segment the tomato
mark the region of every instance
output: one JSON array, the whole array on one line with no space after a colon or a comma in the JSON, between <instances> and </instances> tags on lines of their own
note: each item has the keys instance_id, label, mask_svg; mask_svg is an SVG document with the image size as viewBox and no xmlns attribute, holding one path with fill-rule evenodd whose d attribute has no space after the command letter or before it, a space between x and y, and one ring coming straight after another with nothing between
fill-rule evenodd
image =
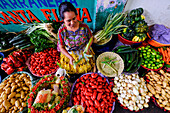
<instances>
[{"instance_id":1,"label":"tomato","mask_svg":"<svg viewBox=\"0 0 170 113\"><path fill-rule=\"evenodd\" d=\"M102 93L98 93L97 98L98 102L102 97Z\"/></svg>"},{"instance_id":2,"label":"tomato","mask_svg":"<svg viewBox=\"0 0 170 113\"><path fill-rule=\"evenodd\" d=\"M92 100L95 100L97 95L97 91L94 91L93 95L92 96Z\"/></svg>"},{"instance_id":3,"label":"tomato","mask_svg":"<svg viewBox=\"0 0 170 113\"><path fill-rule=\"evenodd\" d=\"M100 104L98 100L95 100L94 102L96 107L100 107Z\"/></svg>"},{"instance_id":4,"label":"tomato","mask_svg":"<svg viewBox=\"0 0 170 113\"><path fill-rule=\"evenodd\" d=\"M77 95L77 100L80 101L80 95Z\"/></svg>"},{"instance_id":5,"label":"tomato","mask_svg":"<svg viewBox=\"0 0 170 113\"><path fill-rule=\"evenodd\" d=\"M85 98L89 100L90 99L91 99L89 95L88 97L86 94Z\"/></svg>"},{"instance_id":6,"label":"tomato","mask_svg":"<svg viewBox=\"0 0 170 113\"><path fill-rule=\"evenodd\" d=\"M91 110L89 111L95 111L95 109L92 105L89 109Z\"/></svg>"},{"instance_id":7,"label":"tomato","mask_svg":"<svg viewBox=\"0 0 170 113\"><path fill-rule=\"evenodd\" d=\"M81 98L84 102L86 100L84 96L81 96Z\"/></svg>"},{"instance_id":8,"label":"tomato","mask_svg":"<svg viewBox=\"0 0 170 113\"><path fill-rule=\"evenodd\" d=\"M98 75L99 74L92 73L91 76L92 78L96 78Z\"/></svg>"},{"instance_id":9,"label":"tomato","mask_svg":"<svg viewBox=\"0 0 170 113\"><path fill-rule=\"evenodd\" d=\"M89 108L89 104L90 105L88 100L85 100L86 107L87 105Z\"/></svg>"},{"instance_id":10,"label":"tomato","mask_svg":"<svg viewBox=\"0 0 170 113\"><path fill-rule=\"evenodd\" d=\"M94 104L92 100L89 100L89 103L92 107Z\"/></svg>"},{"instance_id":11,"label":"tomato","mask_svg":"<svg viewBox=\"0 0 170 113\"><path fill-rule=\"evenodd\" d=\"M77 93L77 96L80 92L80 88L79 87L76 93Z\"/></svg>"}]
</instances>

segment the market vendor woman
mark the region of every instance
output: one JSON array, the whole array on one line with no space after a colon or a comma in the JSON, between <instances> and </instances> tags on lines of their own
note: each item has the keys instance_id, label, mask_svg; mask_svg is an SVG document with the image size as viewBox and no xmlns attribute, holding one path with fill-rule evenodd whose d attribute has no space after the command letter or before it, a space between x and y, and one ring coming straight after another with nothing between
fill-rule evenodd
<instances>
[{"instance_id":1,"label":"market vendor woman","mask_svg":"<svg viewBox=\"0 0 170 113\"><path fill-rule=\"evenodd\" d=\"M86 73L92 71L95 65L94 54L94 53L91 47L90 47L93 41L93 37L91 32L88 26L84 23L77 20L77 15L76 8L69 2L64 2L60 4L59 9L59 13L61 18L64 22L61 26L58 31L58 46L61 53L60 58L61 56L60 63L62 68L66 69L66 71L70 74L79 74ZM57 35L52 32L53 36L55 36ZM86 47L87 51L84 51Z\"/></svg>"}]
</instances>

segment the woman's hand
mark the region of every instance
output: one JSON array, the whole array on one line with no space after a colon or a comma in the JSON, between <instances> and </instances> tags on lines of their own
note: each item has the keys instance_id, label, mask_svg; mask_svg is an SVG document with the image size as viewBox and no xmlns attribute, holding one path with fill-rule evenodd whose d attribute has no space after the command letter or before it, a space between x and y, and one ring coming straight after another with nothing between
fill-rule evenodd
<instances>
[{"instance_id":1,"label":"woman's hand","mask_svg":"<svg viewBox=\"0 0 170 113\"><path fill-rule=\"evenodd\" d=\"M47 32L55 37L58 35L52 31L54 31L54 29L52 26L52 23L49 23L45 24L45 27Z\"/></svg>"},{"instance_id":2,"label":"woman's hand","mask_svg":"<svg viewBox=\"0 0 170 113\"><path fill-rule=\"evenodd\" d=\"M74 59L73 57L68 58L70 59L70 64L73 65Z\"/></svg>"}]
</instances>

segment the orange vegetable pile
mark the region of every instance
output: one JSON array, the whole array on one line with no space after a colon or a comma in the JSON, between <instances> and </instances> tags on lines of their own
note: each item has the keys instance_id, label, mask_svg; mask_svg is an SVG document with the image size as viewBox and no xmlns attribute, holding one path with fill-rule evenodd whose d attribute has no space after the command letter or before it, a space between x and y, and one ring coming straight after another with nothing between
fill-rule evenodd
<instances>
[{"instance_id":1,"label":"orange vegetable pile","mask_svg":"<svg viewBox=\"0 0 170 113\"><path fill-rule=\"evenodd\" d=\"M158 48L158 50L163 56L163 60L164 60L166 64L170 65L170 47L168 47L164 50L163 48Z\"/></svg>"}]
</instances>

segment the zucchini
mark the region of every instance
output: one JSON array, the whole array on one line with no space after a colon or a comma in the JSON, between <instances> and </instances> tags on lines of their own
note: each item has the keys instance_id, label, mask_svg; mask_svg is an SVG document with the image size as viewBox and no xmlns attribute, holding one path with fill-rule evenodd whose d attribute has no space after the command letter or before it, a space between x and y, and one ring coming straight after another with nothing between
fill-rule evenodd
<instances>
[{"instance_id":1,"label":"zucchini","mask_svg":"<svg viewBox=\"0 0 170 113\"><path fill-rule=\"evenodd\" d=\"M129 49L131 50L126 50L118 52L116 53L128 53L133 52L137 52L139 50L133 49Z\"/></svg>"},{"instance_id":2,"label":"zucchini","mask_svg":"<svg viewBox=\"0 0 170 113\"><path fill-rule=\"evenodd\" d=\"M30 44L28 44L22 47L20 47L20 49L24 49L31 46L31 42Z\"/></svg>"},{"instance_id":3,"label":"zucchini","mask_svg":"<svg viewBox=\"0 0 170 113\"><path fill-rule=\"evenodd\" d=\"M24 43L19 45L14 46L17 48L20 48L29 44L31 43L29 42Z\"/></svg>"},{"instance_id":4,"label":"zucchini","mask_svg":"<svg viewBox=\"0 0 170 113\"><path fill-rule=\"evenodd\" d=\"M19 45L26 42L28 40L24 39L23 40L13 43L13 46Z\"/></svg>"}]
</instances>

